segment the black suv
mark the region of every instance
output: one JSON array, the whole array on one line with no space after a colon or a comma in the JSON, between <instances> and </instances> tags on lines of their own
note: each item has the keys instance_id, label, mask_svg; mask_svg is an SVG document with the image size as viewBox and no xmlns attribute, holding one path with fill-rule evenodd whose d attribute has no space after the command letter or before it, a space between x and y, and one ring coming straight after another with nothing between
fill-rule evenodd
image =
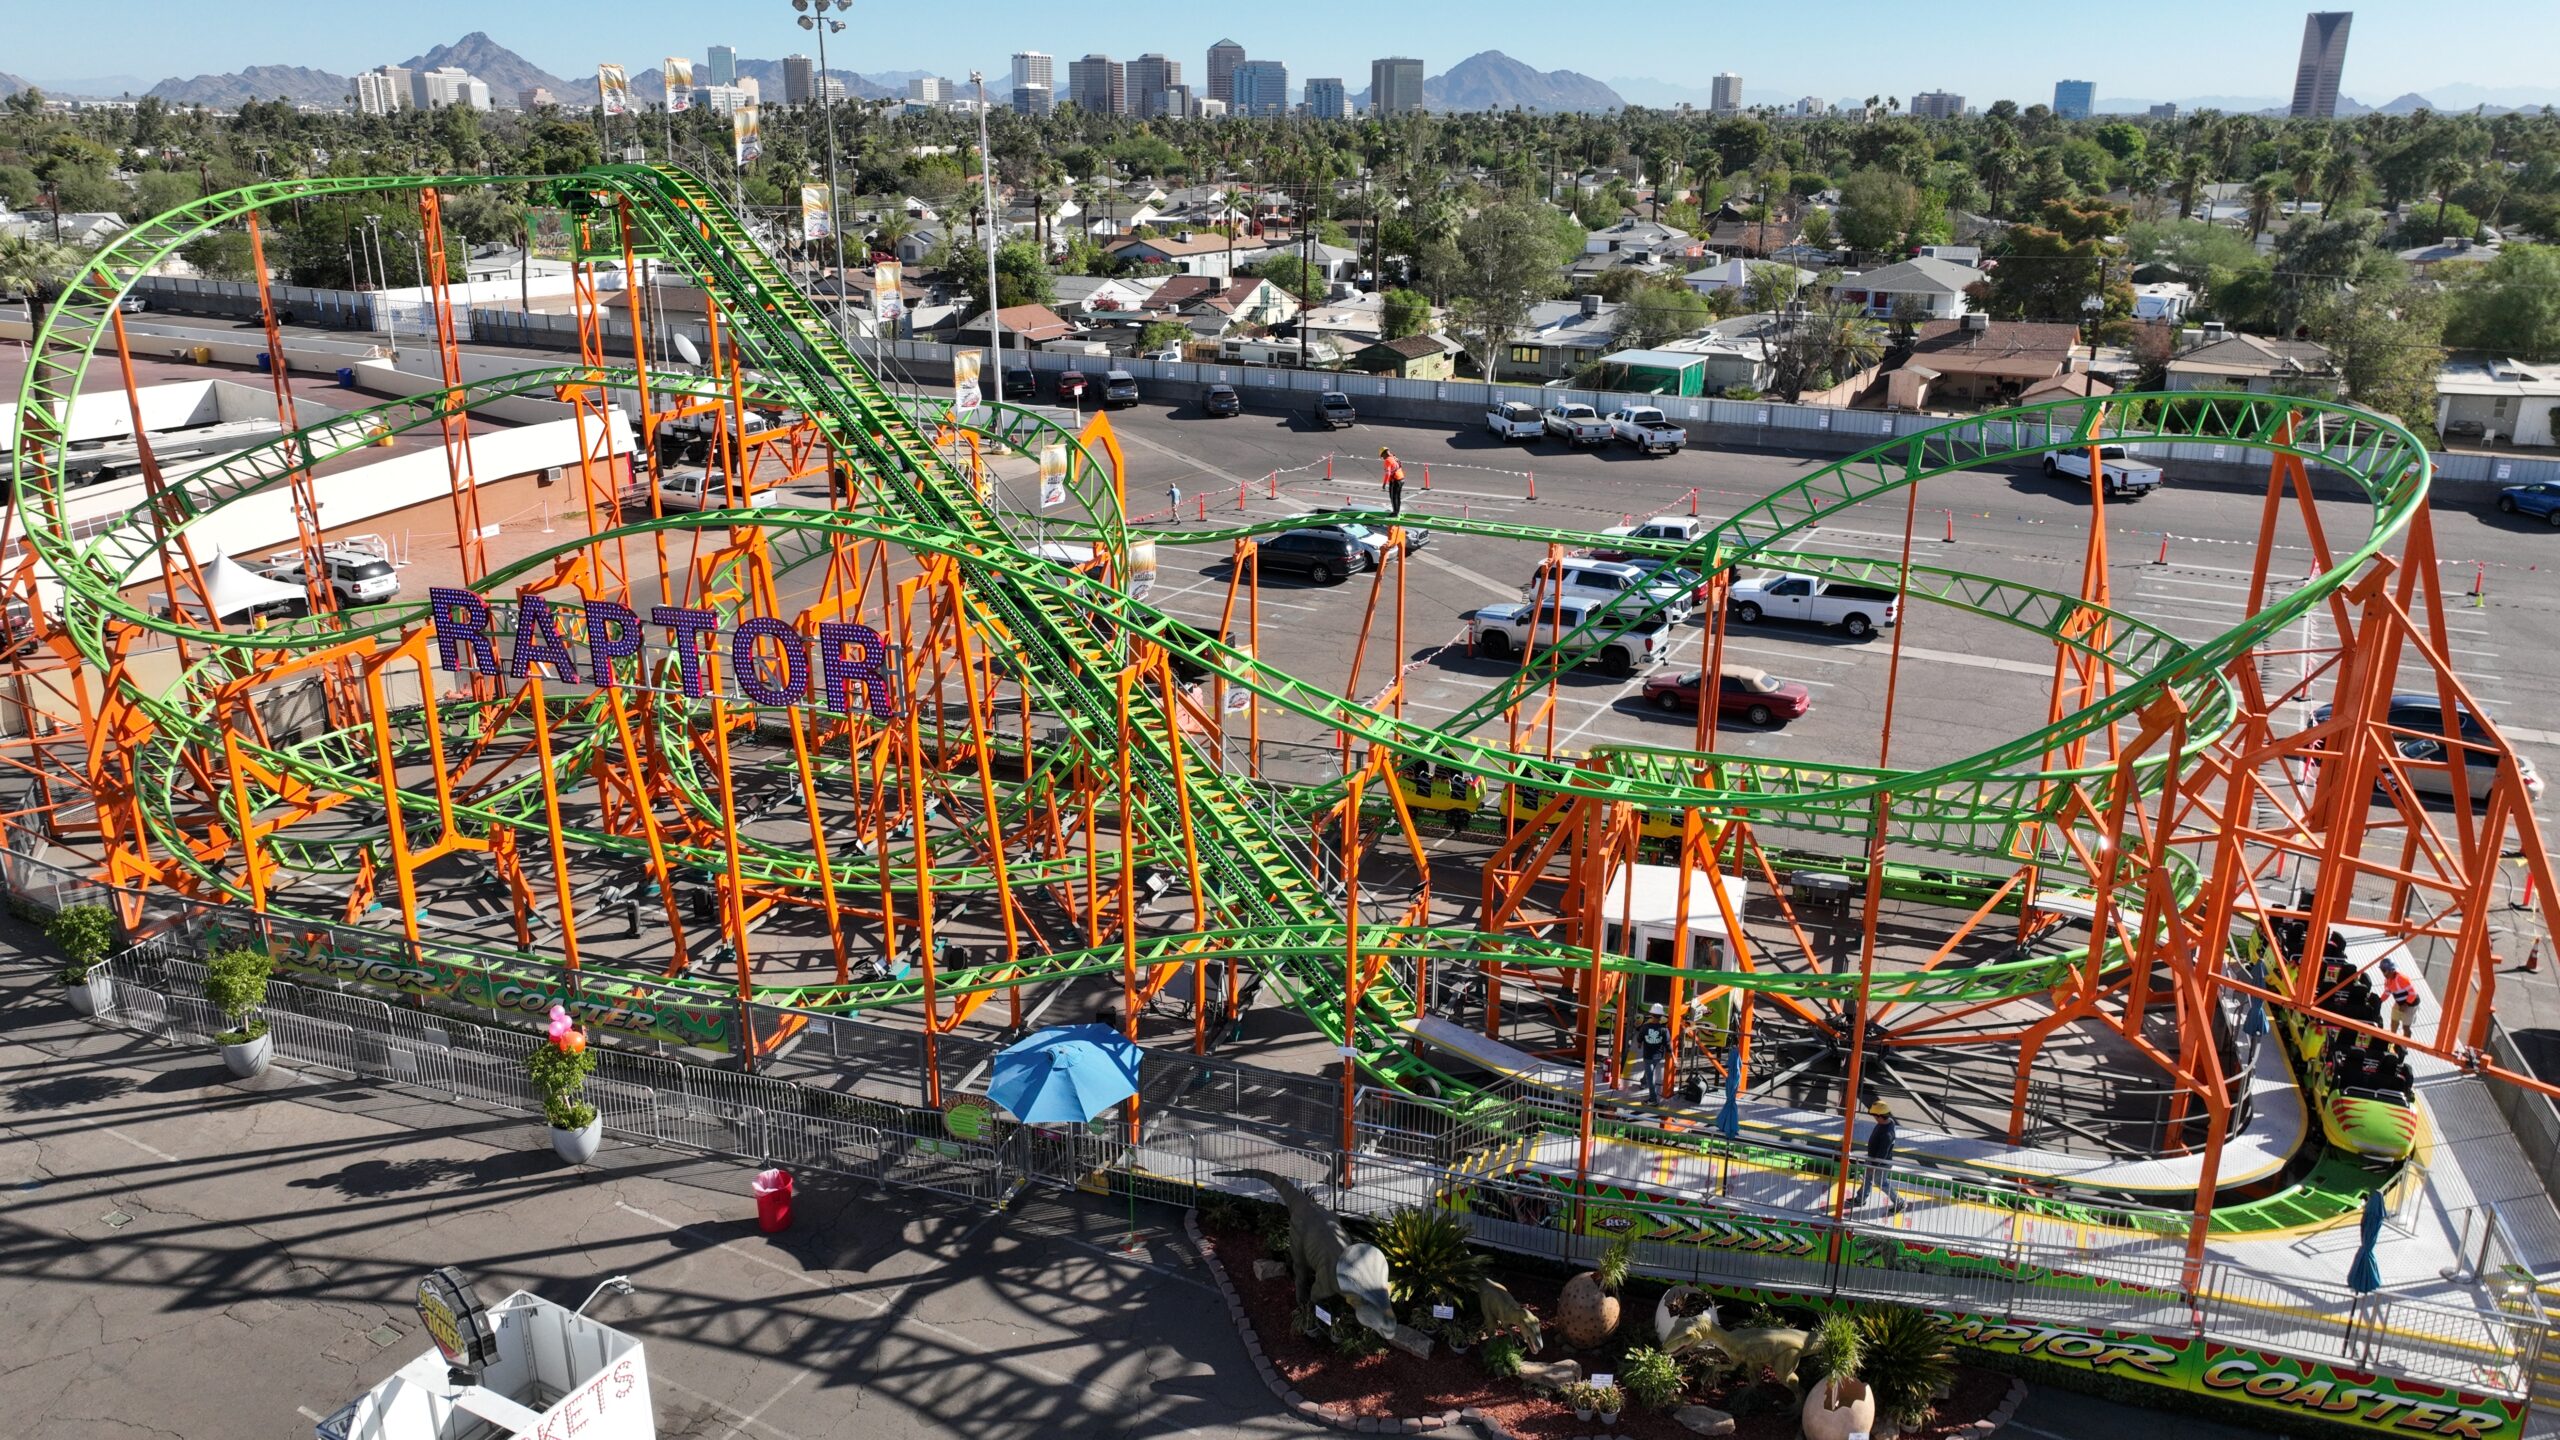
<instances>
[{"instance_id":1,"label":"black suv","mask_svg":"<svg viewBox=\"0 0 2560 1440\"><path fill-rule=\"evenodd\" d=\"M1363 544L1334 529L1291 530L1261 541L1258 547L1259 564L1264 571L1302 574L1317 584L1331 584L1369 567L1373 561Z\"/></svg>"},{"instance_id":2,"label":"black suv","mask_svg":"<svg viewBox=\"0 0 2560 1440\"><path fill-rule=\"evenodd\" d=\"M1201 404L1205 414L1212 417L1229 417L1240 416L1242 407L1240 396L1233 386L1224 384L1212 384L1203 394Z\"/></svg>"},{"instance_id":3,"label":"black suv","mask_svg":"<svg viewBox=\"0 0 2560 1440\"><path fill-rule=\"evenodd\" d=\"M1002 373L1004 396L1007 403L1027 404L1036 400L1039 393L1038 373L1030 366L1007 366Z\"/></svg>"}]
</instances>

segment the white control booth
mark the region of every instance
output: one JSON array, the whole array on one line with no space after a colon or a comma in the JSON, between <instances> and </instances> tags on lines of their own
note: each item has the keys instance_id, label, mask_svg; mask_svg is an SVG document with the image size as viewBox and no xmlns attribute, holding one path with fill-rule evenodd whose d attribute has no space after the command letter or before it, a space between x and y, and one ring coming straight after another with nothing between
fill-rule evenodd
<instances>
[{"instance_id":1,"label":"white control booth","mask_svg":"<svg viewBox=\"0 0 2560 1440\"><path fill-rule=\"evenodd\" d=\"M482 1308L455 1272L441 1271L421 1288L420 1314L438 1347L418 1355L379 1385L322 1420L314 1427L318 1440L496 1440L575 1435L578 1440L656 1440L645 1352L639 1339L523 1290ZM443 1276L454 1276L455 1284L438 1289Z\"/></svg>"}]
</instances>

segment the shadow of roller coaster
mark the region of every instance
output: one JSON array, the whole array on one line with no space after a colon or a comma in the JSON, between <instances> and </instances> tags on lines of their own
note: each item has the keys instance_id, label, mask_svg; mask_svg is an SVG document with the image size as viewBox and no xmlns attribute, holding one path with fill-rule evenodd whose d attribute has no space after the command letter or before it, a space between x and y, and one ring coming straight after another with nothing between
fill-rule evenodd
<instances>
[{"instance_id":1,"label":"shadow of roller coaster","mask_svg":"<svg viewBox=\"0 0 2560 1440\"><path fill-rule=\"evenodd\" d=\"M2207 393L2057 400L1932 427L1821 467L1682 544L1630 546L1713 576L1744 562L1903 582L1902 566L1808 553L1788 543L1832 515L1933 479L2090 443L2213 443L2345 476L2368 500L2368 524L2310 577L2219 635L2191 644L2092 600L1943 567L1909 566L1911 594L2009 622L2122 676L2093 702L1960 761L1914 770L1787 762L1650 747L1606 747L1572 761L1513 752L1462 733L1554 680L1560 654L1647 620L1652 612L1614 611L1587 624L1436 728L1412 725L1333 694L1029 552L921 430L931 413L885 391L737 223L690 175L663 167L611 166L559 177L520 177L689 275L717 300L760 397L796 409L838 455L856 459L864 512L776 507L639 520L572 541L479 578L486 596L567 556L623 537L752 527L774 538L784 572L851 542L877 542L954 561L971 622L1006 640L1010 676L1066 729L1040 767L1107 767L1123 752L1151 797L1187 792L1181 817L1154 803L1134 814L1133 848L1156 862L1199 842L1204 897L1226 924L948 969L933 980L779 985L738 980L753 999L820 1010L905 1008L1068 978L1226 955L1251 966L1328 1038L1355 1036L1362 1069L1384 1083L1466 1093L1406 1041L1414 997L1345 977L1345 951L1513 967L1588 968L1590 947L1436 926L1349 924L1289 832L1340 803L1344 781L1276 793L1204 757L1145 686L1113 693L1132 635L1373 750L1543 796L1857 834L1884 808L1892 841L1942 854L2013 865L2021 836L2116 821L2044 863L2097 893L2143 878L2162 908L2233 914L2235 882L2155 844L2137 876L2142 803L2170 794L2248 708L2235 680L2257 648L2319 606L2341 606L2423 513L2429 472L2425 448L2397 423L2330 400ZM163 855L206 892L244 894L234 861L187 830L180 792L225 745L254 764L264 803L289 788L331 794L357 814L434 800L368 774L377 731L408 747L419 720L390 717L277 746L226 736L207 703L246 655L326 665L417 638L427 609L406 603L238 634L145 613L119 593L159 552L143 515L76 537L64 522L65 456L41 420L22 427L13 492L30 547L67 590L60 638L115 679L138 716L131 795ZM22 390L21 415L63 414L132 280L194 237L260 209L298 199L501 183L466 176L282 181L211 197L130 230L93 259L41 330ZM546 367L358 412L193 474L171 493L176 525L285 482L294 469L502 396L638 382L619 367ZM1876 974L1870 1003L1987 1004L2123 974L2163 916L2074 951L1995 964ZM988 441L1066 440L1079 521L1043 527L1094 544L1115 573L1127 560L1116 470L1032 411L994 410L978 423ZM811 857L759 842L740 858L764 884L881 883L883 866L955 895L997 884L983 864L885 848L816 873ZM565 784L606 744L596 694L545 696L542 716L562 729L548 780ZM178 635L207 654L171 687L148 691L115 664L126 631ZM1856 975L1682 969L1690 982L1835 1003L1855 993ZM539 775L517 777L453 807L461 821L493 831L542 829ZM277 861L315 877L344 876L373 839L339 834L270 838ZM1431 514L1435 529L1545 544L1598 538ZM2126 727L2143 737L2111 763L2055 767L2051 757ZM681 745L675 785L697 816L717 817L717 796ZM1280 520L1155 532L1178 543L1239 540L1289 527ZM630 853L631 835L571 827L574 844ZM264 897L274 913L328 919L289 890ZM696 724L699 706L655 693L661 721ZM1073 857L1033 857L1020 883L1042 884ZM1617 976L1670 968L1610 955L1600 965ZM675 860L705 864L711 853L679 846ZM684 391L685 379L651 376L654 390ZM982 826L1022 801L1015 785ZM1103 721L1127 714L1129 746Z\"/></svg>"}]
</instances>

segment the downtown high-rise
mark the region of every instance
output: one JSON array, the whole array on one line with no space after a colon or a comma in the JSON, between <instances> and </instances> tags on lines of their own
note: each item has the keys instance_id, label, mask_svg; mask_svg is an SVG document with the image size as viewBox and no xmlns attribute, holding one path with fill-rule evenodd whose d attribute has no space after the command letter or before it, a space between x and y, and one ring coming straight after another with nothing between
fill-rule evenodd
<instances>
[{"instance_id":1,"label":"downtown high-rise","mask_svg":"<svg viewBox=\"0 0 2560 1440\"><path fill-rule=\"evenodd\" d=\"M2334 119L2353 12L2315 12L2307 14L2289 115L2293 118Z\"/></svg>"}]
</instances>

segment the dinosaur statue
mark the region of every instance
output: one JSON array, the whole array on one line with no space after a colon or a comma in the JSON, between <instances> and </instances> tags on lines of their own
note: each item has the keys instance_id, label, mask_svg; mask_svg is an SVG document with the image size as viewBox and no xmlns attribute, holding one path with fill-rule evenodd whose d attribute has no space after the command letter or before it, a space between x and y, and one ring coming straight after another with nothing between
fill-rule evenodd
<instances>
[{"instance_id":1,"label":"dinosaur statue","mask_svg":"<svg viewBox=\"0 0 2560 1440\"><path fill-rule=\"evenodd\" d=\"M1675 1355L1687 1348L1713 1349L1730 1362L1724 1374L1738 1371L1748 1377L1765 1367L1783 1381L1794 1398L1801 1400L1801 1386L1795 1374L1811 1338L1808 1331L1792 1327L1756 1327L1735 1331L1724 1329L1712 1304L1700 1314L1681 1316L1672 1307L1683 1297L1703 1293L1686 1284L1672 1287L1658 1303L1654 1322L1662 1351Z\"/></svg>"},{"instance_id":2,"label":"dinosaur statue","mask_svg":"<svg viewBox=\"0 0 2560 1440\"><path fill-rule=\"evenodd\" d=\"M1330 1299L1348 1302L1362 1325L1393 1341L1401 1331L1393 1314L1386 1257L1373 1245L1352 1242L1335 1216L1292 1181L1266 1170L1245 1169L1219 1172L1223 1176L1260 1180L1277 1193L1288 1212L1290 1231L1289 1261L1297 1303L1311 1307Z\"/></svg>"},{"instance_id":3,"label":"dinosaur statue","mask_svg":"<svg viewBox=\"0 0 2560 1440\"><path fill-rule=\"evenodd\" d=\"M1503 1285L1489 1278L1480 1277L1477 1281L1477 1297L1484 1330L1488 1334L1514 1334L1521 1337L1528 1353L1534 1355L1542 1353L1542 1336L1538 1318Z\"/></svg>"}]
</instances>

